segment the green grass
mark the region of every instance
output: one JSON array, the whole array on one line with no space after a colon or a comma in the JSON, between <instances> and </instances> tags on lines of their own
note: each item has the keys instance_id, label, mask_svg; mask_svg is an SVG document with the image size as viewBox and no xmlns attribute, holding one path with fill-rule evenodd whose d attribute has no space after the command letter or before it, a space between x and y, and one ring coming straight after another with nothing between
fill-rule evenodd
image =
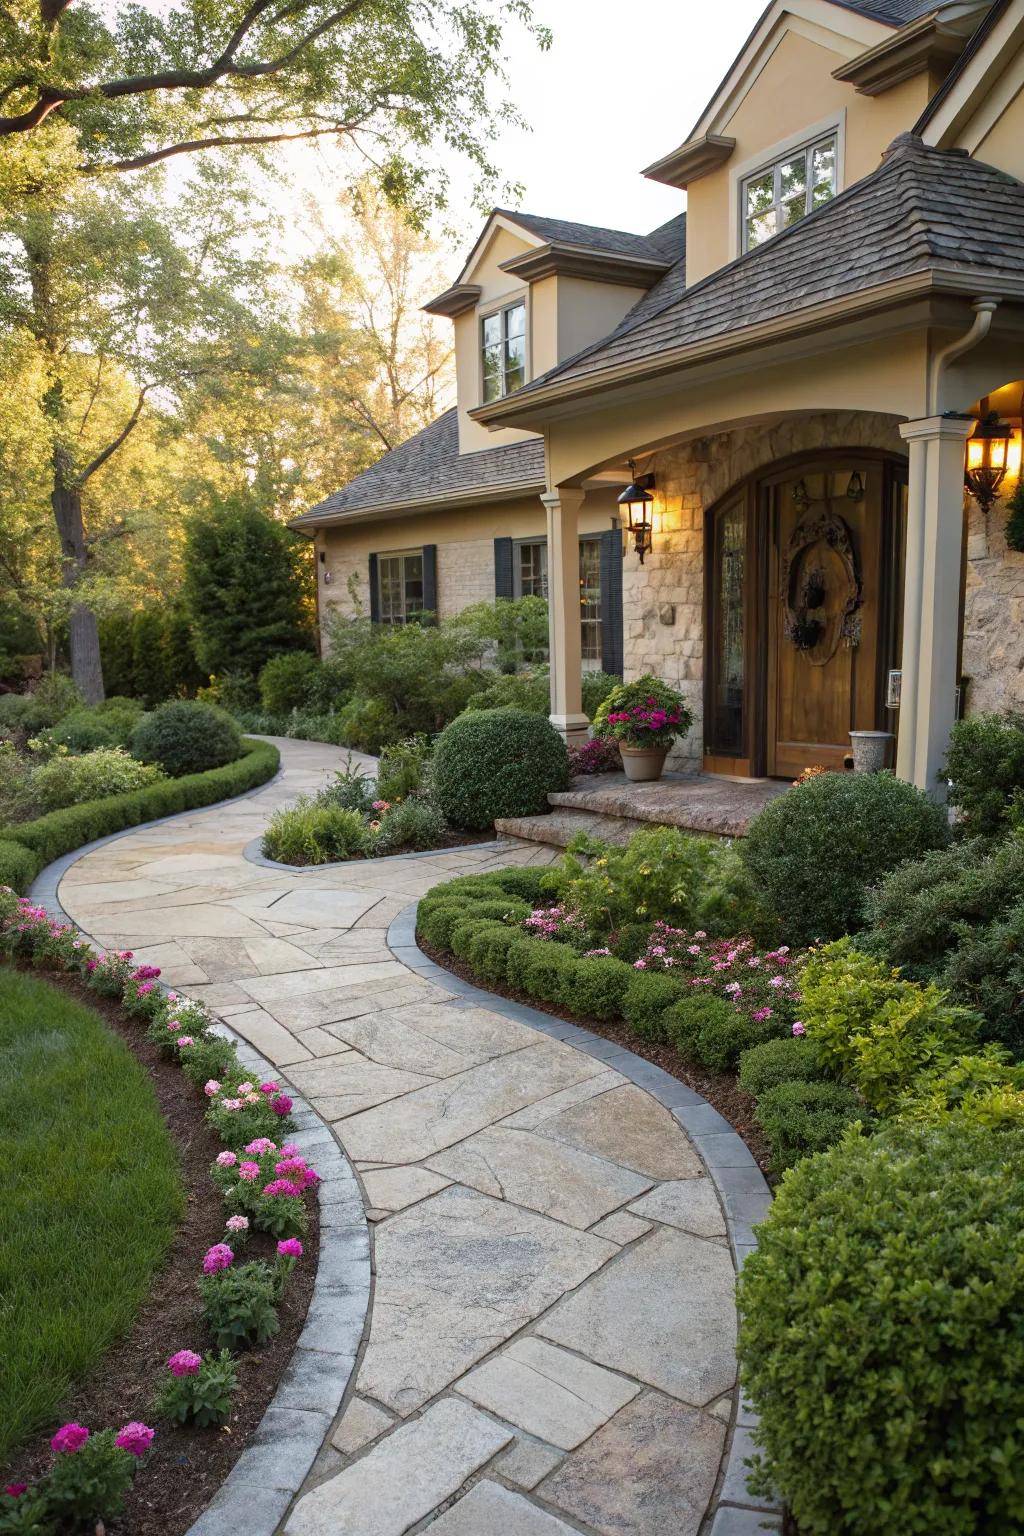
<instances>
[{"instance_id":1,"label":"green grass","mask_svg":"<svg viewBox=\"0 0 1024 1536\"><path fill-rule=\"evenodd\" d=\"M28 1435L49 1425L68 1388L87 1373L110 1343L130 1325L170 1242L183 1207L183 1193L176 1154L149 1081L129 1050L108 1030L101 1017L42 982L0 967L0 1238L0 1466Z\"/></svg>"}]
</instances>

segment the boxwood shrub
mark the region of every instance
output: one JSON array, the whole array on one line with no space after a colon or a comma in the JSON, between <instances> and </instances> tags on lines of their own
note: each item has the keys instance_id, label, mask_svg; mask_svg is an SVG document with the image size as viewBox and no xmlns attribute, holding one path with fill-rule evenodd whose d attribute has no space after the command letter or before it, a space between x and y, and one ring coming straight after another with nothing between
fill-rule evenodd
<instances>
[{"instance_id":1,"label":"boxwood shrub","mask_svg":"<svg viewBox=\"0 0 1024 1536\"><path fill-rule=\"evenodd\" d=\"M666 1036L665 1014L680 998L683 989L675 978L665 973L651 973L635 970L625 992L622 1007L623 1016L641 1039L652 1041L664 1040Z\"/></svg>"},{"instance_id":2,"label":"boxwood shrub","mask_svg":"<svg viewBox=\"0 0 1024 1536\"><path fill-rule=\"evenodd\" d=\"M568 787L568 759L565 743L545 718L508 708L462 714L445 728L438 740L433 761L432 786L435 799L450 824L463 830L480 831L492 826L496 818L526 816L548 811L547 794Z\"/></svg>"},{"instance_id":3,"label":"boxwood shrub","mask_svg":"<svg viewBox=\"0 0 1024 1536\"><path fill-rule=\"evenodd\" d=\"M5 839L0 839L0 886L9 886L20 894L24 894L42 866L37 856L27 847L19 843Z\"/></svg>"},{"instance_id":4,"label":"boxwood shrub","mask_svg":"<svg viewBox=\"0 0 1024 1536\"><path fill-rule=\"evenodd\" d=\"M735 1069L743 1052L764 1042L789 1035L790 1027L782 1017L756 1020L723 998L696 990L686 992L667 1012L663 1020L665 1036L683 1055L712 1071L725 1072Z\"/></svg>"},{"instance_id":5,"label":"boxwood shrub","mask_svg":"<svg viewBox=\"0 0 1024 1536\"><path fill-rule=\"evenodd\" d=\"M523 937L519 931L500 922L477 922L473 936L468 946L468 960L476 976L485 984L500 985L506 983L509 951Z\"/></svg>"},{"instance_id":6,"label":"boxwood shrub","mask_svg":"<svg viewBox=\"0 0 1024 1536\"><path fill-rule=\"evenodd\" d=\"M760 1486L777 1488L805 1536L951 1536L1019 1530L1024 1498L1024 1130L993 1132L952 1117L937 1126L891 1127L870 1138L849 1134L832 1150L800 1163L786 1175L739 1280L741 1380L759 1416Z\"/></svg>"},{"instance_id":7,"label":"boxwood shrub","mask_svg":"<svg viewBox=\"0 0 1024 1536\"><path fill-rule=\"evenodd\" d=\"M839 1082L790 1080L778 1084L762 1093L757 1102L757 1118L769 1141L773 1172L780 1173L802 1158L831 1147L855 1121L866 1121L867 1113L852 1090Z\"/></svg>"},{"instance_id":8,"label":"boxwood shrub","mask_svg":"<svg viewBox=\"0 0 1024 1536\"><path fill-rule=\"evenodd\" d=\"M945 844L949 835L946 812L922 792L887 772L875 774L827 773L816 776L771 801L754 820L739 850L764 906L778 916L786 943L799 946L840 937L863 926L866 889L902 862Z\"/></svg>"},{"instance_id":9,"label":"boxwood shrub","mask_svg":"<svg viewBox=\"0 0 1024 1536\"><path fill-rule=\"evenodd\" d=\"M140 721L132 736L132 755L143 762L156 764L172 777L181 777L224 766L238 757L242 749L240 733L234 720L223 711L197 700L174 700L159 707Z\"/></svg>"},{"instance_id":10,"label":"boxwood shrub","mask_svg":"<svg viewBox=\"0 0 1024 1536\"><path fill-rule=\"evenodd\" d=\"M813 1042L798 1038L790 1037L769 1040L745 1050L740 1057L738 1078L740 1087L756 1098L781 1084L796 1081L806 1082L825 1079L826 1073Z\"/></svg>"},{"instance_id":11,"label":"boxwood shrub","mask_svg":"<svg viewBox=\"0 0 1024 1536\"><path fill-rule=\"evenodd\" d=\"M598 956L587 959L579 959L567 972L568 991L562 1000L566 1007L581 1016L601 1021L608 1021L622 1017L625 994L636 973L632 967L611 956Z\"/></svg>"}]
</instances>

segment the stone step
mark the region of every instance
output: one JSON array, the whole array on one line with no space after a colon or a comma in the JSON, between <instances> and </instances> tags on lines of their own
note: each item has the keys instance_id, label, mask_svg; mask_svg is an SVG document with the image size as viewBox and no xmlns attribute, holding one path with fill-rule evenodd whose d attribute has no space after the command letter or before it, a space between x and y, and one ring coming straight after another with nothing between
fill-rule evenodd
<instances>
[{"instance_id":1,"label":"stone step","mask_svg":"<svg viewBox=\"0 0 1024 1536\"><path fill-rule=\"evenodd\" d=\"M582 832L593 838L623 846L640 827L639 822L623 817L612 817L590 812L567 808L554 810L551 814L497 819L494 827L499 834L515 837L524 841L564 848L577 833Z\"/></svg>"},{"instance_id":2,"label":"stone step","mask_svg":"<svg viewBox=\"0 0 1024 1536\"><path fill-rule=\"evenodd\" d=\"M619 773L575 779L568 791L552 793L548 798L558 815L570 811L631 822L634 831L644 824L654 824L729 838L744 836L751 822L770 800L787 790L788 784L766 780L733 780L701 774L668 774L653 783L632 783Z\"/></svg>"}]
</instances>

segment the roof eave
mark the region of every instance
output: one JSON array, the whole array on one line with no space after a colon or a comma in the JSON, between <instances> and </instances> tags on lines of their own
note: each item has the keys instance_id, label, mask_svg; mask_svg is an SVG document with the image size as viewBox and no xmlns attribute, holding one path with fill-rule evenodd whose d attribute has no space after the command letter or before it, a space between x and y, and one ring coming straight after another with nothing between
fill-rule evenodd
<instances>
[{"instance_id":1,"label":"roof eave","mask_svg":"<svg viewBox=\"0 0 1024 1536\"><path fill-rule=\"evenodd\" d=\"M467 505L474 505L513 500L525 495L540 494L545 488L545 479L541 476L536 479L519 482L498 488L473 488L422 498L411 498L334 511L315 507L288 522L287 526L300 534L314 532L319 528L335 526L344 523L370 521L379 517L388 517Z\"/></svg>"},{"instance_id":2,"label":"roof eave","mask_svg":"<svg viewBox=\"0 0 1024 1536\"><path fill-rule=\"evenodd\" d=\"M885 40L848 61L831 73L838 82L853 84L860 95L877 96L928 69L950 67L961 55L977 19L972 11L971 25L965 30L962 26L951 24L934 12L909 23Z\"/></svg>"},{"instance_id":3,"label":"roof eave","mask_svg":"<svg viewBox=\"0 0 1024 1536\"><path fill-rule=\"evenodd\" d=\"M475 284L457 283L421 307L424 312L434 315L455 318L472 308L478 303L483 291L481 286Z\"/></svg>"},{"instance_id":4,"label":"roof eave","mask_svg":"<svg viewBox=\"0 0 1024 1536\"><path fill-rule=\"evenodd\" d=\"M498 264L502 270L532 283L552 275L581 277L588 280L647 289L653 286L670 268L671 262L648 257L631 256L556 242L549 242L537 250L522 253Z\"/></svg>"},{"instance_id":5,"label":"roof eave","mask_svg":"<svg viewBox=\"0 0 1024 1536\"><path fill-rule=\"evenodd\" d=\"M685 142L674 151L645 168L641 173L647 178L680 189L685 189L688 185L715 170L729 159L737 145L734 137L707 133Z\"/></svg>"}]
</instances>

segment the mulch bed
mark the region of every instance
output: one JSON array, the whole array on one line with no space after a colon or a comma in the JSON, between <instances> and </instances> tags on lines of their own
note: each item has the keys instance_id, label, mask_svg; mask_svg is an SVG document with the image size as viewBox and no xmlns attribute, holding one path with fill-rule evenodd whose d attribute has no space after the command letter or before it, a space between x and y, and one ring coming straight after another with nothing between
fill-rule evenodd
<instances>
[{"instance_id":1,"label":"mulch bed","mask_svg":"<svg viewBox=\"0 0 1024 1536\"><path fill-rule=\"evenodd\" d=\"M225 1236L223 1203L208 1171L222 1144L204 1120L204 1104L178 1066L145 1040L143 1027L126 1020L118 1004L98 996L77 980L34 970L30 972L101 1015L146 1069L178 1153L186 1197L185 1212L163 1267L154 1276L151 1292L129 1333L114 1344L60 1407L60 1422L77 1421L95 1429L116 1428L133 1419L151 1424L158 1431L121 1517L108 1526L109 1536L181 1536L212 1499L257 1427L287 1365L303 1324L315 1280L318 1246L318 1209L315 1200L308 1205L309 1223L304 1249L278 1310L281 1330L268 1345L238 1354L239 1387L230 1423L220 1428L185 1428L154 1420L151 1406L169 1356L182 1347L205 1351L213 1345L202 1323L197 1284L204 1252ZM16 1454L4 1481L33 1481L52 1461L46 1434ZM276 1244L268 1235L253 1233L237 1255L243 1259L273 1256Z\"/></svg>"},{"instance_id":2,"label":"mulch bed","mask_svg":"<svg viewBox=\"0 0 1024 1536\"><path fill-rule=\"evenodd\" d=\"M639 1040L625 1023L609 1023L595 1020L537 1000L509 987L489 984L482 988L552 1016L565 1019L618 1044L656 1065L697 1092L731 1123L748 1147L767 1178L771 1150L754 1115L755 1100L741 1089L733 1076L691 1068L671 1046ZM482 985L470 967L452 954L437 949L418 937L417 942L422 951L439 965L474 985Z\"/></svg>"}]
</instances>

